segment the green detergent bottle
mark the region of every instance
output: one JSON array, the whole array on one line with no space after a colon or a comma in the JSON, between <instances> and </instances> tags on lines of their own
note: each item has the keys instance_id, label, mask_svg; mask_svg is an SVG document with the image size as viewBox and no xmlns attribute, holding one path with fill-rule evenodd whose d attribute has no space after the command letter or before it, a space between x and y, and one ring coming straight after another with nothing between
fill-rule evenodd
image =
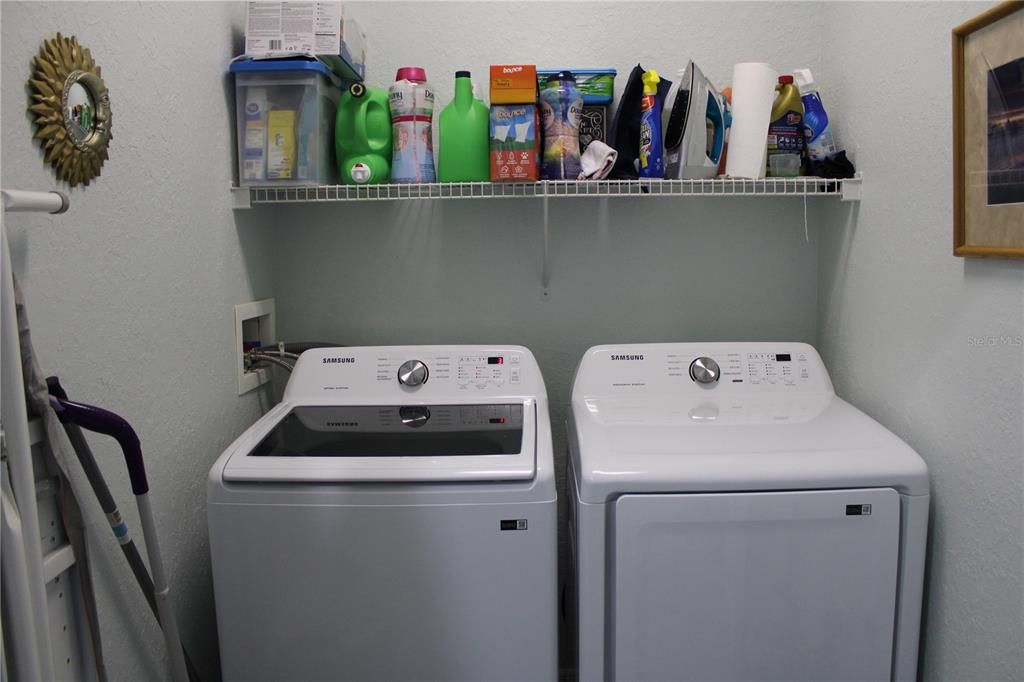
<instances>
[{"instance_id":1,"label":"green detergent bottle","mask_svg":"<svg viewBox=\"0 0 1024 682\"><path fill-rule=\"evenodd\" d=\"M341 179L344 184L384 184L390 181L390 164L392 152L392 127L387 90L368 87L361 83L353 83L341 96L337 110L335 137L336 158Z\"/></svg>"},{"instance_id":2,"label":"green detergent bottle","mask_svg":"<svg viewBox=\"0 0 1024 682\"><path fill-rule=\"evenodd\" d=\"M490 181L489 135L490 114L487 106L473 96L470 71L456 71L454 99L444 108L439 117L439 151L437 175L440 182Z\"/></svg>"}]
</instances>

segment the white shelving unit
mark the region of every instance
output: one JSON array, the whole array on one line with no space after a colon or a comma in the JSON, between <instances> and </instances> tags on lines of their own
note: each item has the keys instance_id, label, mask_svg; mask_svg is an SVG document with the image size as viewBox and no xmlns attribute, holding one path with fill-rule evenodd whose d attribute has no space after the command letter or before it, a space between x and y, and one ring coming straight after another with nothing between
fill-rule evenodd
<instances>
[{"instance_id":1,"label":"white shelving unit","mask_svg":"<svg viewBox=\"0 0 1024 682\"><path fill-rule=\"evenodd\" d=\"M808 197L833 197L845 202L860 201L862 178L859 174L852 179L828 179L811 177L750 179L658 180L545 181L528 183L493 183L487 182L309 186L287 187L232 187L233 208L248 209L261 204L289 204L368 201L505 199L539 199L543 202L542 239L542 297L550 297L549 233L548 208L549 199L586 198L743 197L803 198L805 204Z\"/></svg>"},{"instance_id":2,"label":"white shelving unit","mask_svg":"<svg viewBox=\"0 0 1024 682\"><path fill-rule=\"evenodd\" d=\"M285 187L232 187L233 208L244 209L258 204L409 200L534 198L690 197L837 197L843 201L859 201L861 194L861 175L854 178L839 180L805 177L793 178L681 180L609 180L576 182L560 181L546 181L527 183L493 183L487 182L309 186Z\"/></svg>"}]
</instances>

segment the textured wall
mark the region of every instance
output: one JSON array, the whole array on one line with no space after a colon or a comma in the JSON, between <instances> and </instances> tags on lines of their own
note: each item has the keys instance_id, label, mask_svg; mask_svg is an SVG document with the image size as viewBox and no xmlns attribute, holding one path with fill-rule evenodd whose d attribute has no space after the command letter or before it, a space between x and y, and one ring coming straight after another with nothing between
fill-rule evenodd
<instances>
[{"instance_id":1,"label":"textured wall","mask_svg":"<svg viewBox=\"0 0 1024 682\"><path fill-rule=\"evenodd\" d=\"M2 3L2 179L5 187L46 188L55 184L30 136L23 85L40 41L58 31L79 36L103 67L115 114L111 158L94 187L72 191L72 212L62 217L16 215L8 221L15 265L26 291L41 360L77 396L125 414L142 436L185 635L208 680L217 679L203 487L211 460L260 412L260 395L234 396L232 304L274 294L283 336L333 338L346 343L514 342L533 348L546 374L558 442L573 368L585 347L600 342L754 338L820 340L840 391L902 435L926 457L935 477L936 498L925 672L928 679L1021 679L1022 348L971 345L970 338L1022 333L1024 283L1020 264L960 260L950 257L948 29L983 6L641 3L361 3L353 9L371 37L370 82L386 86L400 64L425 65L442 105L451 99L453 71L469 67L485 92L485 67L493 61L618 67L623 76L637 59L670 75L692 56L718 85L727 81L735 60L768 60L781 69L812 65L842 136L869 177L859 214L838 203L810 201L810 244L804 241L802 203L792 199L551 201L551 298L540 293L541 205L533 200L271 207L231 213L224 187L234 173L226 61L239 50L243 8L237 4ZM91 528L108 553L97 561L103 622L113 679L147 679L163 675L159 635L97 515ZM100 439L92 439L102 465L137 529L119 453Z\"/></svg>"},{"instance_id":2,"label":"textured wall","mask_svg":"<svg viewBox=\"0 0 1024 682\"><path fill-rule=\"evenodd\" d=\"M6 220L16 272L25 290L37 350L44 370L60 376L72 397L100 404L127 417L141 437L152 488L156 518L186 640L206 680L217 680L216 643L205 520L205 477L210 465L226 444L261 412L257 393L238 399L235 386L233 305L272 293L262 282L268 270L258 242L259 224L236 226L226 189L232 174L230 126L224 73L226 62L240 46L244 8L238 4L67 3L0 3L2 26L2 183L7 188L46 189L58 186L31 136L25 87L33 54L56 32L76 35L100 63L113 105L113 144L101 177L88 188L71 190L71 210L63 216L12 214ZM87 505L98 554L95 564L111 680L152 680L165 674L162 639L95 502ZM121 452L107 438L89 438L135 535L140 533ZM255 212L239 220L259 219Z\"/></svg>"},{"instance_id":3,"label":"textured wall","mask_svg":"<svg viewBox=\"0 0 1024 682\"><path fill-rule=\"evenodd\" d=\"M827 59L844 82L826 102L835 113L840 136L855 150L859 168L866 173L864 196L855 222L835 216L834 224L821 230L819 344L839 392L906 439L927 461L934 481L923 677L929 680L1024 680L1024 497L1024 345L1024 262L956 258L951 255L951 179L950 28L986 9L986 4L849 4L827 5L824 17L831 30Z\"/></svg>"}]
</instances>

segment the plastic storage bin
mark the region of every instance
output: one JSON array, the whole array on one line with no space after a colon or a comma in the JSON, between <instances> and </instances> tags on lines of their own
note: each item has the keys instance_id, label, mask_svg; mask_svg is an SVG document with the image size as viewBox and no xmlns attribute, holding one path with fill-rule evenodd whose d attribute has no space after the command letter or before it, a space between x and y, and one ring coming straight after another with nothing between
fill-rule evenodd
<instances>
[{"instance_id":1,"label":"plastic storage bin","mask_svg":"<svg viewBox=\"0 0 1024 682\"><path fill-rule=\"evenodd\" d=\"M545 69L537 69L537 76L540 89L543 89L548 78L568 69L573 73L577 87L583 95L583 105L602 105L611 104L614 93L614 79L617 73L615 68L598 69L588 69L578 68L557 70Z\"/></svg>"},{"instance_id":2,"label":"plastic storage bin","mask_svg":"<svg viewBox=\"0 0 1024 682\"><path fill-rule=\"evenodd\" d=\"M242 58L230 63L229 72L234 74L236 94L239 184L243 186L336 184L337 180L334 164L334 124L341 83L331 70L320 62L309 58L263 59Z\"/></svg>"}]
</instances>

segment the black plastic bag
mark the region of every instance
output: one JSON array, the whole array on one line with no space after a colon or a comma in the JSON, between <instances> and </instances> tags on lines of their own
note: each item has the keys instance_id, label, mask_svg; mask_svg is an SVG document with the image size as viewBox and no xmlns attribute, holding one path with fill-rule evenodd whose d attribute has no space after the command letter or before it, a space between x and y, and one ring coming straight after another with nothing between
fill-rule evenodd
<instances>
[{"instance_id":1,"label":"black plastic bag","mask_svg":"<svg viewBox=\"0 0 1024 682\"><path fill-rule=\"evenodd\" d=\"M608 144L618 152L618 156L610 176L613 179L638 179L638 173L642 98L643 90L642 76L645 70L638 64L632 70L620 95L618 106L613 117L608 136ZM657 105L663 108L673 82L662 77L658 86Z\"/></svg>"}]
</instances>

